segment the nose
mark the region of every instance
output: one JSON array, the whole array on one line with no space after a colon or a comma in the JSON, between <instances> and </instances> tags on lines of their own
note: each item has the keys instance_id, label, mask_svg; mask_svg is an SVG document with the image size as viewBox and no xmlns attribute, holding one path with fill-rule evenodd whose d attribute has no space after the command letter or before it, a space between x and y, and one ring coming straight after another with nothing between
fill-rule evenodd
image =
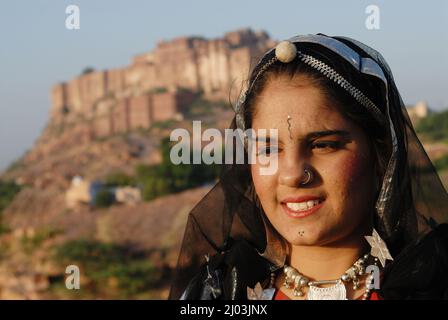
<instances>
[{"instance_id":1,"label":"nose","mask_svg":"<svg viewBox=\"0 0 448 320\"><path fill-rule=\"evenodd\" d=\"M302 158L297 153L288 155L279 165L278 183L285 186L292 187L298 187L308 178L305 173L305 169L312 170L306 164L306 159Z\"/></svg>"}]
</instances>

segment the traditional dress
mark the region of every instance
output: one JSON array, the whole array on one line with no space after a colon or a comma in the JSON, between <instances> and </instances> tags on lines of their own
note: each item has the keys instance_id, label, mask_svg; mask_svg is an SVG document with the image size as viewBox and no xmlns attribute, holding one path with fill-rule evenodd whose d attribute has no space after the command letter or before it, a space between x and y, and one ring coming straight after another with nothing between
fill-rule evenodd
<instances>
[{"instance_id":1,"label":"traditional dress","mask_svg":"<svg viewBox=\"0 0 448 320\"><path fill-rule=\"evenodd\" d=\"M377 130L386 130L392 148L375 206L375 228L386 243L393 258L382 271L381 287L370 295L370 299L448 299L448 196L433 166L416 135L387 63L377 51L355 40L344 37L330 37L322 34L293 37L287 41L297 50L292 55L282 54L286 61L280 61L274 48L265 54L254 69L245 92L235 107L235 117L230 127L245 129L244 109L247 98L251 96L251 88L263 72L278 63L303 63L320 72L352 97L367 114L378 123ZM271 225L256 198L249 165L234 163L225 167L219 181L205 197L194 207L189 216L178 262L177 272L172 285L169 299L247 299L247 288L254 288L258 282L266 286L272 273L281 272L285 262L286 254L285 243ZM278 291L273 299L282 299L282 293Z\"/></svg>"}]
</instances>

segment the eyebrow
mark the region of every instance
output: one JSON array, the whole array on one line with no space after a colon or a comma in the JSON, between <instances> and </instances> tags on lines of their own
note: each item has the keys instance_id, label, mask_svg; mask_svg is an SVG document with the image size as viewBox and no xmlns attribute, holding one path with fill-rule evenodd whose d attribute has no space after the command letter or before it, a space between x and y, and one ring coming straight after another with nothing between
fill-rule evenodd
<instances>
[{"instance_id":1,"label":"eyebrow","mask_svg":"<svg viewBox=\"0 0 448 320\"><path fill-rule=\"evenodd\" d=\"M304 139L307 140L311 140L327 136L333 135L337 135L345 137L350 135L351 134L347 131L343 130L322 130L324 131L319 131L311 132L306 135ZM270 143L271 139L269 135L267 136L256 136L256 141L259 142L263 142Z\"/></svg>"},{"instance_id":2,"label":"eyebrow","mask_svg":"<svg viewBox=\"0 0 448 320\"><path fill-rule=\"evenodd\" d=\"M325 131L321 131L311 132L306 135L306 139L309 140L331 135L339 135L345 137L351 134L347 131L343 130L323 130Z\"/></svg>"}]
</instances>

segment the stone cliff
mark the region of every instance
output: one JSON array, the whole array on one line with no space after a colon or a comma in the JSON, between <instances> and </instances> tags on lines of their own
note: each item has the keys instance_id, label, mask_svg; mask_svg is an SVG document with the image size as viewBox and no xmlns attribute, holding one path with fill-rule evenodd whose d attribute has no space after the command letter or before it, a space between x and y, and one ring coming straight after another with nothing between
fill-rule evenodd
<instances>
[{"instance_id":1,"label":"stone cliff","mask_svg":"<svg viewBox=\"0 0 448 320\"><path fill-rule=\"evenodd\" d=\"M194 98L195 93L201 92L206 99L227 100L233 91L232 99L241 89L251 67L265 50L273 46L275 42L263 31L254 32L250 28L227 33L222 38L208 39L201 37L184 37L159 42L154 50L134 57L131 65L117 69L87 72L76 78L52 87L51 98L52 103L49 123L39 142L41 153L32 153L27 156L34 160L61 146L61 142L76 137L77 142L88 142L95 138L108 136L115 133L121 133L140 128L148 128L154 123L182 116L183 109L187 107Z\"/></svg>"},{"instance_id":2,"label":"stone cliff","mask_svg":"<svg viewBox=\"0 0 448 320\"><path fill-rule=\"evenodd\" d=\"M169 135L173 128L191 128L192 120L202 120L203 126L224 129L229 125L233 115L231 108L226 102L230 97L233 102L243 86L251 65L254 65L264 51L276 43L265 33L245 29L227 33L221 38L184 37L158 43L153 51L133 57L131 65L121 68L100 71L86 70L80 76L54 86L51 91L51 105L48 124L32 149L8 169L0 178L6 181L13 181L22 187L0 215L0 298L73 298L65 288L59 296L58 286L63 286L64 271L52 257L53 249L76 239L84 239L125 246L129 244L151 254L150 261L156 270L171 270L175 264L187 214L195 204L209 189L210 185L159 198L149 202L141 202L131 206L116 204L109 208L94 208L87 204L72 208L68 205L66 196L74 177L79 175L89 181L100 181L117 172L133 176L138 165L152 165L160 162L160 139ZM166 298L170 275L168 271L168 277L146 297ZM124 297L118 292L114 297Z\"/></svg>"}]
</instances>

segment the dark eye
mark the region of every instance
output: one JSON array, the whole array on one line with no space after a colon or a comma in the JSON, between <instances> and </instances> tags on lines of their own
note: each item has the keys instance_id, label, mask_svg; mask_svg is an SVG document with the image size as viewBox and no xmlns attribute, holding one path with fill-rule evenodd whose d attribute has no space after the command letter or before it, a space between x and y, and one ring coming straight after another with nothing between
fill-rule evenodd
<instances>
[{"instance_id":1,"label":"dark eye","mask_svg":"<svg viewBox=\"0 0 448 320\"><path fill-rule=\"evenodd\" d=\"M278 152L278 147L274 146L267 146L265 147L261 147L258 151L257 155L269 155L269 154Z\"/></svg>"},{"instance_id":2,"label":"dark eye","mask_svg":"<svg viewBox=\"0 0 448 320\"><path fill-rule=\"evenodd\" d=\"M342 146L342 143L339 141L320 141L318 142L314 142L311 146L312 149L317 149L325 151L337 150L338 149Z\"/></svg>"}]
</instances>

